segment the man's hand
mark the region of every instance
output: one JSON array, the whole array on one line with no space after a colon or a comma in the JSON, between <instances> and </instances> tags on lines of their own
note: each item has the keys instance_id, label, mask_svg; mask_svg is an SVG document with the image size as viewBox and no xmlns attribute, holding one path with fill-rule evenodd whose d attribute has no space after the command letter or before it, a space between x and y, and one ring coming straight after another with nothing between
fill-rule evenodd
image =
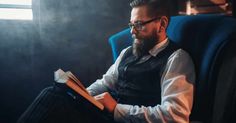
<instances>
[{"instance_id":1,"label":"man's hand","mask_svg":"<svg viewBox=\"0 0 236 123\"><path fill-rule=\"evenodd\" d=\"M111 113L113 113L115 108L117 104L117 103L113 98L108 92L104 92L104 93L94 96L95 99L103 104L106 109Z\"/></svg>"}]
</instances>

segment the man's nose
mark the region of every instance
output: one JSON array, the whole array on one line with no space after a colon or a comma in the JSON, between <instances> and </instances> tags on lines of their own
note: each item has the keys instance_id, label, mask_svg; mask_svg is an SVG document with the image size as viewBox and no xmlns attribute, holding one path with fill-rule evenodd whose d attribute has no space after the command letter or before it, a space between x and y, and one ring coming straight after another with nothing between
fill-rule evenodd
<instances>
[{"instance_id":1,"label":"man's nose","mask_svg":"<svg viewBox=\"0 0 236 123\"><path fill-rule=\"evenodd\" d=\"M130 33L133 34L137 34L137 31L133 25L130 30Z\"/></svg>"}]
</instances>

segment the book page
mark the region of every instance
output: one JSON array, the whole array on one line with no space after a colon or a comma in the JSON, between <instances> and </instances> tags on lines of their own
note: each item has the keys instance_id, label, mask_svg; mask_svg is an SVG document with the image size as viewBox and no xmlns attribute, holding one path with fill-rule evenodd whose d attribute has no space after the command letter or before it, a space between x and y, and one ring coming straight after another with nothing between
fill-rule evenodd
<instances>
[{"instance_id":1,"label":"book page","mask_svg":"<svg viewBox=\"0 0 236 123\"><path fill-rule=\"evenodd\" d=\"M81 86L81 89L85 91L85 92L89 94L85 87L83 85L79 80L80 79L78 79L69 71L65 73L67 74L67 76L75 82L76 82L76 85L77 83L80 88Z\"/></svg>"},{"instance_id":2,"label":"book page","mask_svg":"<svg viewBox=\"0 0 236 123\"><path fill-rule=\"evenodd\" d=\"M63 70L59 69L58 70L54 72L54 80L59 83L66 83L69 78L65 73Z\"/></svg>"}]
</instances>

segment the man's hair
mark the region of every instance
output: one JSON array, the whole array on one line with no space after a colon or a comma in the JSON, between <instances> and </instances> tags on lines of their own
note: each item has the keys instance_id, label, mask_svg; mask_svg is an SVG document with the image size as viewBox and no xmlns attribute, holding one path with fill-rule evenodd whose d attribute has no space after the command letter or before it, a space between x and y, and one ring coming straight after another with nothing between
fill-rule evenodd
<instances>
[{"instance_id":1,"label":"man's hair","mask_svg":"<svg viewBox=\"0 0 236 123\"><path fill-rule=\"evenodd\" d=\"M169 20L170 14L170 7L169 0L133 0L130 4L131 7L133 8L141 6L147 6L148 10L148 16L151 17L166 16L167 16Z\"/></svg>"}]
</instances>

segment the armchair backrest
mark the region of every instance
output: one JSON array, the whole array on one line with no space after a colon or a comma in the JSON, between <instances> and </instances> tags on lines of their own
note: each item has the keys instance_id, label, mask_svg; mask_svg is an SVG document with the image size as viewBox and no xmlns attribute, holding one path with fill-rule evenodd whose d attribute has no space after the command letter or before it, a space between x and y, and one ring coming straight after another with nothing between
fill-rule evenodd
<instances>
[{"instance_id":1,"label":"armchair backrest","mask_svg":"<svg viewBox=\"0 0 236 123\"><path fill-rule=\"evenodd\" d=\"M212 122L214 103L215 105L215 94L217 82L217 76L219 76L219 72L224 60L224 52L230 44L234 41L234 35L236 31L236 19L227 16L221 15L198 15L194 16L177 16L171 17L171 20L167 30L167 34L170 39L180 45L185 50L190 54L193 59L195 65L197 77L196 80L196 90L194 100L194 105L191 116L191 120L196 120L206 122ZM110 37L109 42L111 44L113 55L114 60L116 59L122 49L132 44L132 40L129 28Z\"/></svg>"}]
</instances>

